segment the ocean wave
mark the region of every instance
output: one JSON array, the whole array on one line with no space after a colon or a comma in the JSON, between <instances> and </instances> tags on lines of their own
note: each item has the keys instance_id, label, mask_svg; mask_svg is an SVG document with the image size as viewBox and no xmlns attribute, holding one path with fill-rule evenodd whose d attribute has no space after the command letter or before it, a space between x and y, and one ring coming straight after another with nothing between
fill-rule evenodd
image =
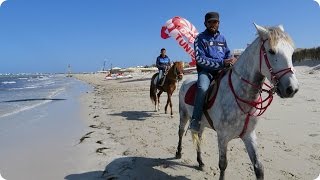
<instances>
[{"instance_id":1,"label":"ocean wave","mask_svg":"<svg viewBox=\"0 0 320 180\"><path fill-rule=\"evenodd\" d=\"M27 81L30 82L38 81L42 81L52 79L50 77L46 76L37 76L35 77L29 77Z\"/></svg>"},{"instance_id":2,"label":"ocean wave","mask_svg":"<svg viewBox=\"0 0 320 180\"><path fill-rule=\"evenodd\" d=\"M43 83L39 84L41 83L36 83L33 85L28 85L24 87L9 88L8 90L17 90L32 89L40 88L44 87L43 88L56 84L54 81L50 81L48 82Z\"/></svg>"},{"instance_id":3,"label":"ocean wave","mask_svg":"<svg viewBox=\"0 0 320 180\"><path fill-rule=\"evenodd\" d=\"M60 87L62 88L56 89L56 90L51 92L48 96L47 98L53 98L53 97L58 95L64 91L65 91L65 87Z\"/></svg>"},{"instance_id":4,"label":"ocean wave","mask_svg":"<svg viewBox=\"0 0 320 180\"><path fill-rule=\"evenodd\" d=\"M9 116L20 113L21 112L33 109L40 106L48 103L54 101L52 100L41 100L41 102L34 104L22 107L11 112L10 112L0 115L0 118ZM49 93L49 95L45 98L47 99L51 99L56 96L60 94L64 91L65 91L65 88L63 87L58 89L57 89Z\"/></svg>"},{"instance_id":5,"label":"ocean wave","mask_svg":"<svg viewBox=\"0 0 320 180\"><path fill-rule=\"evenodd\" d=\"M11 88L8 90L18 90L29 89L33 89L41 87L42 86L33 85L31 86L29 86L17 88Z\"/></svg>"},{"instance_id":6,"label":"ocean wave","mask_svg":"<svg viewBox=\"0 0 320 180\"><path fill-rule=\"evenodd\" d=\"M47 76L39 76L35 79L42 80L40 81L51 79Z\"/></svg>"},{"instance_id":7,"label":"ocean wave","mask_svg":"<svg viewBox=\"0 0 320 180\"><path fill-rule=\"evenodd\" d=\"M29 78L19 78L17 79L23 80L27 80Z\"/></svg>"},{"instance_id":8,"label":"ocean wave","mask_svg":"<svg viewBox=\"0 0 320 180\"><path fill-rule=\"evenodd\" d=\"M15 84L17 82L15 81L5 81L0 83L4 84Z\"/></svg>"},{"instance_id":9,"label":"ocean wave","mask_svg":"<svg viewBox=\"0 0 320 180\"><path fill-rule=\"evenodd\" d=\"M53 81L49 81L45 83L43 83L44 86L48 86L56 83Z\"/></svg>"},{"instance_id":10,"label":"ocean wave","mask_svg":"<svg viewBox=\"0 0 320 180\"><path fill-rule=\"evenodd\" d=\"M39 106L47 103L51 101L52 100L46 100L44 101L43 101L39 103L34 104L29 106L26 106L21 108L5 114L1 115L0 114L0 118L1 118L13 115L24 111L32 109Z\"/></svg>"}]
</instances>

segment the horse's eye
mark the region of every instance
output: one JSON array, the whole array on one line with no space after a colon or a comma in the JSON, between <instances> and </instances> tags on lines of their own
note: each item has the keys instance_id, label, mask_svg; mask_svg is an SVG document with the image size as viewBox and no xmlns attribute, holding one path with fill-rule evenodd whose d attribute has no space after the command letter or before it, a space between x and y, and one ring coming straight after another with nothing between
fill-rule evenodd
<instances>
[{"instance_id":1,"label":"horse's eye","mask_svg":"<svg viewBox=\"0 0 320 180\"><path fill-rule=\"evenodd\" d=\"M271 49L268 51L271 55L275 55L275 51Z\"/></svg>"}]
</instances>

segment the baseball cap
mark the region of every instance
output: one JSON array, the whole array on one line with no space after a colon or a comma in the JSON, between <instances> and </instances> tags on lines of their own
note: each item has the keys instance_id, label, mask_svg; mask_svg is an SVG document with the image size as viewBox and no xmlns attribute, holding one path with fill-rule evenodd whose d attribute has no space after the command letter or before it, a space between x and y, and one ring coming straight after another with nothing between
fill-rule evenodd
<instances>
[{"instance_id":1,"label":"baseball cap","mask_svg":"<svg viewBox=\"0 0 320 180\"><path fill-rule=\"evenodd\" d=\"M219 21L219 13L215 12L208 12L205 16L205 22L206 22L210 21L215 20Z\"/></svg>"}]
</instances>

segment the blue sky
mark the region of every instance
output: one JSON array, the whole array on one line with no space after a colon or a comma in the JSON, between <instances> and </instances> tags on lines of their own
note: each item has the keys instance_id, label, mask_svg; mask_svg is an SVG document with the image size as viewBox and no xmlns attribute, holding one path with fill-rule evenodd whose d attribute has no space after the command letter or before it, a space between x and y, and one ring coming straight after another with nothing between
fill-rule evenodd
<instances>
[{"instance_id":1,"label":"blue sky","mask_svg":"<svg viewBox=\"0 0 320 180\"><path fill-rule=\"evenodd\" d=\"M0 73L37 72L65 72L69 63L72 67L72 70L78 72L88 72L100 70L105 60L107 65L126 67L153 64L162 47L166 47L168 56L173 60L190 61L190 57L180 48L175 40L171 38L165 40L160 38L160 30L167 20L175 16L180 16L190 21L200 32L205 29L203 24L205 12L217 10L220 14L220 32L226 36L230 49L243 48L254 40L256 32L252 23L255 22L260 25L274 25L283 24L285 29L292 37L297 47L311 47L320 46L320 6L312 0L270 0L266 1L254 0L163 0L159 1L145 0L48 0L7 0L0 8Z\"/></svg>"}]
</instances>

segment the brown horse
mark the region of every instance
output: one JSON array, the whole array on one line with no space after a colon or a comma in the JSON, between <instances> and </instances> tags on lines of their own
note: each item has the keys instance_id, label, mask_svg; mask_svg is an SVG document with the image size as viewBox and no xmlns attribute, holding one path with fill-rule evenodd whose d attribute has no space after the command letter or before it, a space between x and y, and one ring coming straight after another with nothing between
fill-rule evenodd
<instances>
[{"instance_id":1,"label":"brown horse","mask_svg":"<svg viewBox=\"0 0 320 180\"><path fill-rule=\"evenodd\" d=\"M169 69L166 75L165 82L164 80L163 86L158 87L157 82L159 73L155 73L152 77L151 79L150 92L150 98L153 103L155 106L155 111L161 110L160 109L160 97L163 92L167 92L168 98L167 97L167 102L165 108L165 112L167 115L167 108L170 102L171 113L171 117L173 117L171 96L176 88L177 81L178 81L182 80L183 76L183 62L174 62L174 63Z\"/></svg>"}]
</instances>

